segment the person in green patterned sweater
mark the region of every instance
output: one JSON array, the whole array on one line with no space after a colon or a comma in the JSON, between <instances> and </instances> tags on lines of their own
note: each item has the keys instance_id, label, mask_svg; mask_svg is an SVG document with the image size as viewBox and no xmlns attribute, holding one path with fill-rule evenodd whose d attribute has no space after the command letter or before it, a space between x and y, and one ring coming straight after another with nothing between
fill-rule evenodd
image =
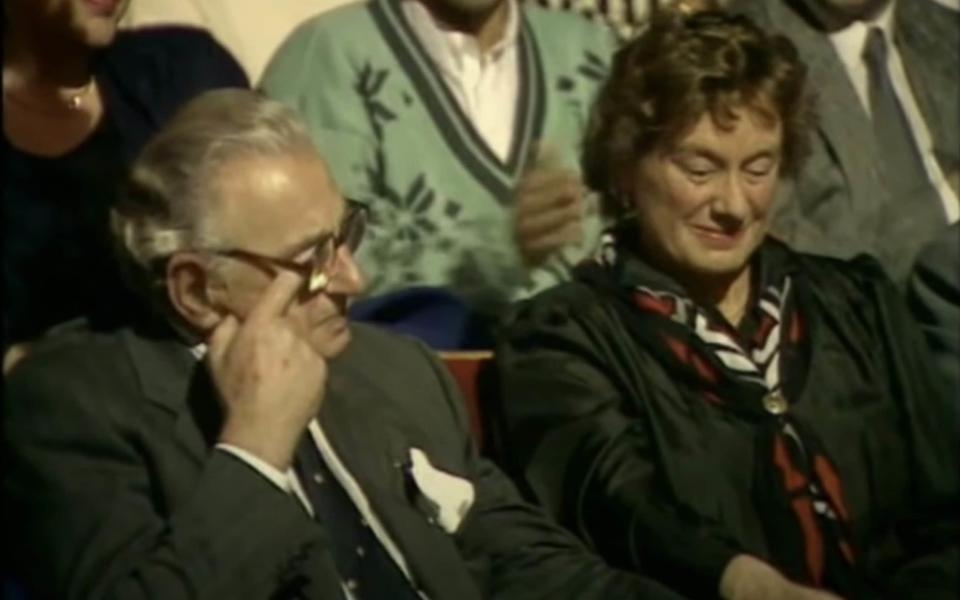
<instances>
[{"instance_id":1,"label":"person in green patterned sweater","mask_svg":"<svg viewBox=\"0 0 960 600\"><path fill-rule=\"evenodd\" d=\"M605 77L615 41L610 30L568 14L553 12L513 0L369 0L319 15L301 25L282 45L266 69L261 87L269 95L298 108L346 196L368 203L372 222L358 259L369 281L369 295L377 296L416 286L446 287L482 314L495 315L503 306L566 279L570 267L594 249L600 227L598 206L581 182L577 158L581 135L595 91Z\"/></svg>"}]
</instances>

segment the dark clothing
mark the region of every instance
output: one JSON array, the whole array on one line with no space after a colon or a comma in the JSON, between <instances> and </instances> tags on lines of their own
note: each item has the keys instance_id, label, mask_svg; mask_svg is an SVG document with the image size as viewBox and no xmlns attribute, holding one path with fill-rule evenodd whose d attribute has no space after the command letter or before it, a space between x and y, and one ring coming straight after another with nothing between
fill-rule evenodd
<instances>
[{"instance_id":1,"label":"dark clothing","mask_svg":"<svg viewBox=\"0 0 960 600\"><path fill-rule=\"evenodd\" d=\"M664 358L653 342L630 327L612 292L584 282L582 269L575 280L518 306L506 326L498 353L512 451L531 489L552 514L593 544L615 566L636 568L698 598L716 597L720 577L729 560L741 552L754 555L786 570L793 566L777 563L783 527L771 527L770 511L790 512L768 496L761 507L757 497L772 472L761 442L770 425L769 409L741 410L707 398L699 382ZM844 507L856 556L856 584L844 588L871 590L871 598L955 598L958 581L958 480L955 441L945 426L946 400L927 359L925 347L896 290L873 260L859 259L850 263L796 254L768 241L757 260L779 253L796 289L796 311L806 324L808 357L801 381L784 388L789 397L786 417L806 428L800 437L831 459L842 486ZM625 268L616 275L625 290L648 284L643 269Z\"/></svg>"},{"instance_id":2,"label":"dark clothing","mask_svg":"<svg viewBox=\"0 0 960 600\"><path fill-rule=\"evenodd\" d=\"M233 58L207 34L199 30L171 27L122 32L95 61L94 74L103 96L104 113L100 123L86 140L66 154L51 158L32 155L14 147L3 137L3 183L4 345L35 338L51 326L77 316L88 316L98 326L119 322L134 303L116 268L107 229L109 209L128 168L149 137L184 103L205 90L223 87L248 87L245 75Z\"/></svg>"},{"instance_id":3,"label":"dark clothing","mask_svg":"<svg viewBox=\"0 0 960 600\"><path fill-rule=\"evenodd\" d=\"M105 119L80 146L60 157L52 159L30 155L7 146L4 161L4 253L5 344L38 337L47 328L83 314L93 314L96 307L111 308L120 313L132 302L121 282L105 227L109 217L109 202L126 171L121 154L122 138L113 123ZM108 311L98 311L98 324L108 315Z\"/></svg>"},{"instance_id":4,"label":"dark clothing","mask_svg":"<svg viewBox=\"0 0 960 600\"><path fill-rule=\"evenodd\" d=\"M131 600L141 598L334 599L342 592L329 537L337 534L309 516L299 502L232 454L214 448L221 419L206 366L167 333L124 329L112 334L62 331L41 343L8 377L3 419L5 450L3 497L9 503L4 536L17 552L17 570L40 597ZM512 484L493 465L480 457L469 438L463 402L445 368L421 345L361 324L352 326L353 339L343 354L329 363L329 379L320 419L327 438L401 551L417 585L431 600L469 600L479 598L567 598L576 599L677 598L673 593L634 575L611 570L538 510L522 502ZM452 535L430 521L420 492L412 488L403 464L415 447L438 469L471 482L476 495L472 505Z\"/></svg>"},{"instance_id":5,"label":"dark clothing","mask_svg":"<svg viewBox=\"0 0 960 600\"><path fill-rule=\"evenodd\" d=\"M349 496L323 458L309 433L299 445L295 462L295 468L300 482L314 512L314 519L324 526L330 539L330 551L340 577L362 590L363 600L419 600L415 590L374 534Z\"/></svg>"},{"instance_id":6,"label":"dark clothing","mask_svg":"<svg viewBox=\"0 0 960 600\"><path fill-rule=\"evenodd\" d=\"M950 226L935 240L924 249L914 267L907 291L908 303L928 342L937 368L945 382L952 405L955 431L960 432L960 222Z\"/></svg>"}]
</instances>

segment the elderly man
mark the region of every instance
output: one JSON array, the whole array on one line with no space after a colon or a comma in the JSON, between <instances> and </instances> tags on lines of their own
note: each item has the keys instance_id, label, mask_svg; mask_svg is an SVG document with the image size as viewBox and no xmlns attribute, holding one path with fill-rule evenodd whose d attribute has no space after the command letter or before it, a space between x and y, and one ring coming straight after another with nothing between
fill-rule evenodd
<instances>
[{"instance_id":1,"label":"elderly man","mask_svg":"<svg viewBox=\"0 0 960 600\"><path fill-rule=\"evenodd\" d=\"M293 33L269 64L261 84L268 94L301 109L315 141L327 152L334 175L348 196L367 200L371 210L370 238L357 258L370 278L369 294L375 296L414 286L445 286L480 311L491 315L510 301L557 283L592 246L599 228L596 206L586 200L579 175L577 152L593 96L606 71L613 38L611 31L572 15L548 11L518 0L372 0L316 16Z\"/></svg>"},{"instance_id":2,"label":"elderly man","mask_svg":"<svg viewBox=\"0 0 960 600\"><path fill-rule=\"evenodd\" d=\"M115 332L64 330L39 346L8 378L4 406L6 539L17 551L16 571L39 598L359 598L673 598L669 592L637 576L610 570L537 510L523 503L503 475L477 455L467 436L463 406L445 369L419 344L345 321L346 303L364 287L352 254L363 236L364 209L341 197L306 132L286 107L246 91L209 92L189 104L153 139L135 164L124 200L114 212L114 228L134 280L160 315Z\"/></svg>"},{"instance_id":3,"label":"elderly man","mask_svg":"<svg viewBox=\"0 0 960 600\"><path fill-rule=\"evenodd\" d=\"M794 190L786 190L776 224L779 231L798 250L846 258L865 251L876 256L895 279L904 281L920 250L960 215L957 184L960 167L960 124L957 107L960 102L960 53L960 14L932 0L733 0L731 9L747 12L760 24L790 36L810 69L810 80L817 84L820 125L805 172L796 179Z\"/></svg>"}]
</instances>

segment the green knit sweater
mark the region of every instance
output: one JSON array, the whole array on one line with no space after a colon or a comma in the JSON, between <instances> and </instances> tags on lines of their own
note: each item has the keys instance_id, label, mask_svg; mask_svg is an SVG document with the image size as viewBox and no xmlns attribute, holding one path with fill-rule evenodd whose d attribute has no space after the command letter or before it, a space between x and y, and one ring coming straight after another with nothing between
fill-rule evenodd
<instances>
[{"instance_id":1,"label":"green knit sweater","mask_svg":"<svg viewBox=\"0 0 960 600\"><path fill-rule=\"evenodd\" d=\"M496 157L456 103L401 10L400 0L374 0L321 14L300 26L277 52L266 71L261 87L269 94L299 109L344 195L367 202L371 208L371 226L357 257L369 283L369 294L377 295L415 285L448 286L483 311L497 311L503 304L527 296L567 278L569 268L594 248L600 223L595 201L588 201L587 235L580 247L569 247L535 269L524 268L513 239L511 214L515 186L540 143L559 149L564 166L577 170L580 142L593 96L605 76L614 41L610 31L572 15L548 11L522 4L518 52L520 87L517 102L512 145L507 162Z\"/></svg>"}]
</instances>

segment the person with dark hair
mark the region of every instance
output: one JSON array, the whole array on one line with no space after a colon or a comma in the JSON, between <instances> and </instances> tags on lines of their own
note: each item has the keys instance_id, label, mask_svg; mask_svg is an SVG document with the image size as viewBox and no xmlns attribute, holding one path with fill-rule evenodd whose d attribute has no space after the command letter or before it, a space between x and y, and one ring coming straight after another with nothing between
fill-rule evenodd
<instances>
[{"instance_id":1,"label":"person with dark hair","mask_svg":"<svg viewBox=\"0 0 960 600\"><path fill-rule=\"evenodd\" d=\"M128 165L149 136L183 103L203 90L220 87L248 87L247 79L234 59L204 31L182 28L161 28L117 33L117 25L129 0L4 0L3 111L3 242L4 294L3 341L6 371L26 347L18 344L8 356L8 346L32 341L53 325L83 315L106 327L133 306L114 263L106 232L107 212Z\"/></svg>"},{"instance_id":2,"label":"person with dark hair","mask_svg":"<svg viewBox=\"0 0 960 600\"><path fill-rule=\"evenodd\" d=\"M801 174L813 117L805 67L787 38L764 32L744 17L709 11L686 18L666 16L618 52L594 108L583 151L585 179L603 193L606 211L617 218L595 258L576 268L574 279L517 306L505 325L498 351L511 453L533 494L560 520L588 541L613 564L650 574L693 597L734 599L955 598L958 581L957 450L946 423L947 401L929 360L926 346L899 293L874 260L866 256L848 262L797 253L769 234L774 195L779 182Z\"/></svg>"}]
</instances>

